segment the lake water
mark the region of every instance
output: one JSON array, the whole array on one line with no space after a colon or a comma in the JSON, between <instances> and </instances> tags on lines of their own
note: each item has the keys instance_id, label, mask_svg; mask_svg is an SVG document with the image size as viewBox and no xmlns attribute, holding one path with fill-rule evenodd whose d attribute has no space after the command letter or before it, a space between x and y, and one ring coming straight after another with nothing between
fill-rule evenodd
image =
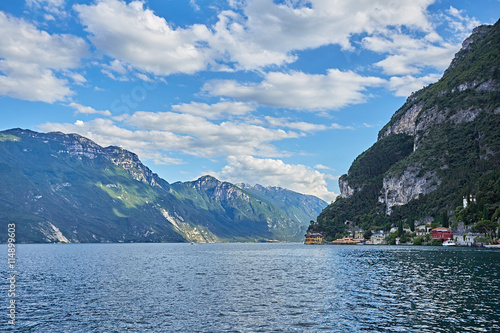
<instances>
[{"instance_id":1,"label":"lake water","mask_svg":"<svg viewBox=\"0 0 500 333\"><path fill-rule=\"evenodd\" d=\"M358 332L500 332L500 251L460 248L365 246L310 246L299 244L104 244L25 245L17 246L16 321L15 330L8 323L7 246L2 244L0 251L6 256L1 265L2 269L0 331L41 332Z\"/></svg>"}]
</instances>

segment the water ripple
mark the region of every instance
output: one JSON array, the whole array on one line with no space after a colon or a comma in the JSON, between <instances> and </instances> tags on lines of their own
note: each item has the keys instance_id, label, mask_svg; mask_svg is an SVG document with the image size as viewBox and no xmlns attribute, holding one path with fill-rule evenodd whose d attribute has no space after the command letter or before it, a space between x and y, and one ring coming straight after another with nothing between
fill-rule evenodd
<instances>
[{"instance_id":1,"label":"water ripple","mask_svg":"<svg viewBox=\"0 0 500 333\"><path fill-rule=\"evenodd\" d=\"M69 245L20 245L18 253L18 319L16 330L24 332L334 332L500 332L500 251L419 247L305 246L301 244L145 244L73 244ZM0 331L15 331L2 321ZM7 283L0 285L0 294L7 294Z\"/></svg>"}]
</instances>

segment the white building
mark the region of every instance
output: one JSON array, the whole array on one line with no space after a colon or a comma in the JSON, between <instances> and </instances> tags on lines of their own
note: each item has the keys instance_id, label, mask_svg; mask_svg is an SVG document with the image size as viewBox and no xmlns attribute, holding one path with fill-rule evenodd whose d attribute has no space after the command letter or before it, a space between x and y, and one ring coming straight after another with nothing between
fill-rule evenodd
<instances>
[{"instance_id":1,"label":"white building","mask_svg":"<svg viewBox=\"0 0 500 333\"><path fill-rule=\"evenodd\" d=\"M463 196L463 207L466 208L469 202L470 203L476 203L476 197L470 194L468 195L470 196Z\"/></svg>"},{"instance_id":2,"label":"white building","mask_svg":"<svg viewBox=\"0 0 500 333\"><path fill-rule=\"evenodd\" d=\"M480 236L484 236L484 234L480 233L473 233L469 232L465 234L463 233L453 233L453 239L459 247L460 246L471 246L474 244L474 240L475 238Z\"/></svg>"}]
</instances>

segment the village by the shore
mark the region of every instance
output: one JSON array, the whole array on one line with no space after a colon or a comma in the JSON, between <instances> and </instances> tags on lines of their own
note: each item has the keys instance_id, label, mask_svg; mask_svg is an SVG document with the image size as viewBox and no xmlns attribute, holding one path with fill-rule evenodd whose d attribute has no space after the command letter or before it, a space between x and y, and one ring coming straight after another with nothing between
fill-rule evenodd
<instances>
[{"instance_id":1,"label":"village by the shore","mask_svg":"<svg viewBox=\"0 0 500 333\"><path fill-rule=\"evenodd\" d=\"M451 227L439 225L430 220L412 227L408 224L401 223L398 227L394 227L387 231L379 230L365 230L355 225L352 221L346 220L345 223L347 231L344 237L332 240L325 238L323 234L315 231L308 231L305 237L304 244L311 245L320 245L324 244L335 245L420 245L443 246L476 247L495 248L500 250L500 228L498 220L494 223L495 227L491 229L489 234L478 232L477 227L480 223L466 225L464 222L455 222ZM477 198L472 195L463 197L463 207L466 208L470 202L475 203Z\"/></svg>"},{"instance_id":2,"label":"village by the shore","mask_svg":"<svg viewBox=\"0 0 500 333\"><path fill-rule=\"evenodd\" d=\"M327 241L322 233L314 232L307 232L304 244L315 245L321 244L336 245L420 245L447 246L474 247L500 248L500 239L496 240L497 244L490 244L488 237L485 233L474 232L462 224L456 229L441 227L434 228L430 225L421 225L416 227L414 231L407 228L402 229L404 233L402 237L398 236L398 228L394 227L387 232L370 230L368 232L358 227L354 226L348 228L348 234L342 238L331 241ZM349 220L345 222L349 225Z\"/></svg>"}]
</instances>

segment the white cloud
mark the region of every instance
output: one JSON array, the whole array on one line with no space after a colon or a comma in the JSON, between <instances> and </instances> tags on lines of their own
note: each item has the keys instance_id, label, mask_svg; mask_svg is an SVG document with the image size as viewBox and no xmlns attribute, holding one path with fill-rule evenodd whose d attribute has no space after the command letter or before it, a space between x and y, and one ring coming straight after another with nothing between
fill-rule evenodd
<instances>
[{"instance_id":1,"label":"white cloud","mask_svg":"<svg viewBox=\"0 0 500 333\"><path fill-rule=\"evenodd\" d=\"M321 198L326 201L333 201L337 195L328 190L326 179L333 177L303 165L297 164L286 164L282 160L272 159L263 159L250 156L239 155L237 156L230 156L227 158L228 164L222 168L221 172L211 172L212 175L219 179L236 183L243 182L255 184L260 184L264 186L278 186L292 190L300 193L314 195Z\"/></svg>"},{"instance_id":2,"label":"white cloud","mask_svg":"<svg viewBox=\"0 0 500 333\"><path fill-rule=\"evenodd\" d=\"M216 124L204 118L188 114L182 114L171 112L145 112L141 111L130 115L126 114L110 119L96 119L88 122L84 122L80 120L73 124L46 123L40 126L41 130L50 131L76 132L93 140L102 145L118 145L138 153L142 157L149 158L153 156L156 161L166 160L160 156L169 156L165 152L174 151L190 155L207 158L213 158L231 155L244 154L268 157L287 156L287 152L280 151L271 143L290 138L299 138L299 134L292 131L286 131L282 129L271 129L246 123L238 123L227 121ZM72 102L71 106L84 113L97 113L93 109ZM99 111L103 113L107 111Z\"/></svg>"},{"instance_id":3,"label":"white cloud","mask_svg":"<svg viewBox=\"0 0 500 333\"><path fill-rule=\"evenodd\" d=\"M470 34L473 28L481 24L477 19L468 17L464 12L451 6L445 13L441 13L434 18L436 26L444 24L448 30L452 30L453 36L449 40L445 40L433 29L421 30L425 33L422 37L418 37L418 34L406 33L402 33L400 29L382 29L373 34L369 35L362 40L362 46L369 50L385 54L388 54L385 59L374 64L383 69L384 73L391 75L398 75L419 74L426 68L432 68L441 71L448 67L454 55L460 48L462 40Z\"/></svg>"},{"instance_id":4,"label":"white cloud","mask_svg":"<svg viewBox=\"0 0 500 333\"><path fill-rule=\"evenodd\" d=\"M87 82L86 78L82 75L78 73L67 71L69 72L65 72L65 75L72 79L74 83L78 85L82 85Z\"/></svg>"},{"instance_id":5,"label":"white cloud","mask_svg":"<svg viewBox=\"0 0 500 333\"><path fill-rule=\"evenodd\" d=\"M58 16L63 17L68 15L64 9L65 5L65 0L26 0L27 6L32 10L43 10ZM51 17L51 19L56 19L51 15L45 14L43 18Z\"/></svg>"},{"instance_id":6,"label":"white cloud","mask_svg":"<svg viewBox=\"0 0 500 333\"><path fill-rule=\"evenodd\" d=\"M0 69L0 94L6 95L16 98L34 101L41 101L51 103L65 99L73 94L66 79L56 77L56 71L71 69L79 66L80 60L87 52L88 46L83 39L70 35L51 35L44 31L39 30L33 25L23 20L12 17L0 11L0 35L2 39L0 46Z\"/></svg>"},{"instance_id":7,"label":"white cloud","mask_svg":"<svg viewBox=\"0 0 500 333\"><path fill-rule=\"evenodd\" d=\"M0 72L5 75L0 75L0 95L4 95L30 101L40 101L50 103L63 100L74 94L67 85L67 80L57 78L51 70L43 68L35 64L30 64L12 61L0 60Z\"/></svg>"},{"instance_id":8,"label":"white cloud","mask_svg":"<svg viewBox=\"0 0 500 333\"><path fill-rule=\"evenodd\" d=\"M354 35L365 34L369 36L380 34L387 30L404 26L414 31L423 31L431 38L439 38L428 19L427 8L434 0L367 0L337 1L333 3L329 0L291 1L276 3L271 0L256 0L232 4L232 9L219 12L217 23L209 27L202 24L173 28L171 24L138 1L128 3L118 0L101 0L92 5L74 5L75 9L90 35L91 41L109 56L129 64L140 70L160 75L169 75L175 73L193 73L210 68L219 70L244 69L259 69L273 65L285 65L298 59L294 51L317 48L326 45L336 44L347 50L354 49L351 39ZM190 1L192 7L197 8L196 2Z\"/></svg>"},{"instance_id":9,"label":"white cloud","mask_svg":"<svg viewBox=\"0 0 500 333\"><path fill-rule=\"evenodd\" d=\"M451 6L446 12L449 15L441 15L441 17L445 19L448 23L448 25L453 32L457 34L460 39L464 39L470 34L473 29L481 24L481 22L474 18L470 18L465 12L464 10L459 10Z\"/></svg>"},{"instance_id":10,"label":"white cloud","mask_svg":"<svg viewBox=\"0 0 500 333\"><path fill-rule=\"evenodd\" d=\"M335 170L327 166L320 164L318 164L314 166L315 169L322 170L330 170L334 171L332 170Z\"/></svg>"},{"instance_id":11,"label":"white cloud","mask_svg":"<svg viewBox=\"0 0 500 333\"><path fill-rule=\"evenodd\" d=\"M308 123L306 122L290 121L286 118L279 118L267 116L265 118L272 126L288 128L298 130L305 132L313 132L326 130L331 129L347 129L352 127L347 127L334 123L330 125L318 124Z\"/></svg>"},{"instance_id":12,"label":"white cloud","mask_svg":"<svg viewBox=\"0 0 500 333\"><path fill-rule=\"evenodd\" d=\"M423 77L416 77L408 75L401 77L391 77L388 83L389 90L394 91L396 96L405 97L410 95L410 94L419 90L431 83L437 82L442 75L436 74L430 74Z\"/></svg>"},{"instance_id":13,"label":"white cloud","mask_svg":"<svg viewBox=\"0 0 500 333\"><path fill-rule=\"evenodd\" d=\"M74 102L72 102L67 106L71 107L76 110L75 114L81 113L86 114L99 114L110 117L112 113L108 110L103 111L95 110L94 108L87 106L82 105Z\"/></svg>"},{"instance_id":14,"label":"white cloud","mask_svg":"<svg viewBox=\"0 0 500 333\"><path fill-rule=\"evenodd\" d=\"M218 119L229 116L241 116L249 113L255 110L255 106L251 104L240 102L225 101L221 101L221 102L213 104L200 103L196 102L178 104L171 107L175 111L203 117L210 119Z\"/></svg>"},{"instance_id":15,"label":"white cloud","mask_svg":"<svg viewBox=\"0 0 500 333\"><path fill-rule=\"evenodd\" d=\"M213 96L224 96L236 98L245 101L249 101L272 107L281 107L300 110L323 110L338 109L345 106L366 102L367 96L363 93L369 86L378 86L384 84L385 80L375 77L362 76L350 71L343 72L336 69L329 69L326 75L310 74L299 72L284 73L276 72L266 73L263 81L259 83L251 83L243 84L229 80L214 80L205 84L203 88L207 93Z\"/></svg>"},{"instance_id":16,"label":"white cloud","mask_svg":"<svg viewBox=\"0 0 500 333\"><path fill-rule=\"evenodd\" d=\"M129 74L129 70L131 70L130 66L126 65L121 61L116 59L107 64L102 64L102 67L101 72L107 76L114 80L121 81L129 81L130 79L128 75Z\"/></svg>"},{"instance_id":17,"label":"white cloud","mask_svg":"<svg viewBox=\"0 0 500 333\"><path fill-rule=\"evenodd\" d=\"M245 123L237 123L226 121L217 124L209 121L205 118L187 114L182 114L171 112L137 112L132 115L125 115L121 118L126 124L142 130L152 130L178 134L183 136L184 140L180 145L176 146L166 143L166 147L171 147L171 149L181 150L186 153L210 158L241 153L245 153L262 156L279 156L283 155L270 142L299 137L296 132L287 132L281 129L270 129Z\"/></svg>"},{"instance_id":18,"label":"white cloud","mask_svg":"<svg viewBox=\"0 0 500 333\"><path fill-rule=\"evenodd\" d=\"M90 39L96 47L103 51L108 55L121 61L129 64L140 70L160 75L167 75L175 73L192 73L206 69L211 59L210 50L202 44L212 35L204 25L194 25L184 29L180 28L174 29L161 17L155 15L153 11L144 7L144 3L139 1L133 1L128 4L122 1L114 0L102 0L93 5L77 5L73 7L78 13L80 18L86 29L91 34Z\"/></svg>"},{"instance_id":19,"label":"white cloud","mask_svg":"<svg viewBox=\"0 0 500 333\"><path fill-rule=\"evenodd\" d=\"M388 30L383 33L377 35L365 37L362 41L362 44L366 49L380 53L389 54L385 59L374 64L383 69L384 73L391 75L396 75L417 74L427 67L433 68L441 71L448 67L454 55L460 48L460 43L451 43L442 41L438 35L434 32L430 33L423 38L416 38L397 32Z\"/></svg>"},{"instance_id":20,"label":"white cloud","mask_svg":"<svg viewBox=\"0 0 500 333\"><path fill-rule=\"evenodd\" d=\"M246 69L253 69L273 65L282 65L295 61L297 57L292 52L296 50L315 48L325 45L337 44L346 49L352 49L350 39L353 35L365 33L371 34L389 27L406 26L417 30L428 31L432 30L427 17L426 9L434 0L408 0L404 1L368 0L338 1L324 0L274 2L270 0L256 0L245 2L241 13L238 9L239 5L233 2L234 10L223 11L219 15L219 21L213 26L214 36L208 41L211 47L226 55L229 60Z\"/></svg>"}]
</instances>

